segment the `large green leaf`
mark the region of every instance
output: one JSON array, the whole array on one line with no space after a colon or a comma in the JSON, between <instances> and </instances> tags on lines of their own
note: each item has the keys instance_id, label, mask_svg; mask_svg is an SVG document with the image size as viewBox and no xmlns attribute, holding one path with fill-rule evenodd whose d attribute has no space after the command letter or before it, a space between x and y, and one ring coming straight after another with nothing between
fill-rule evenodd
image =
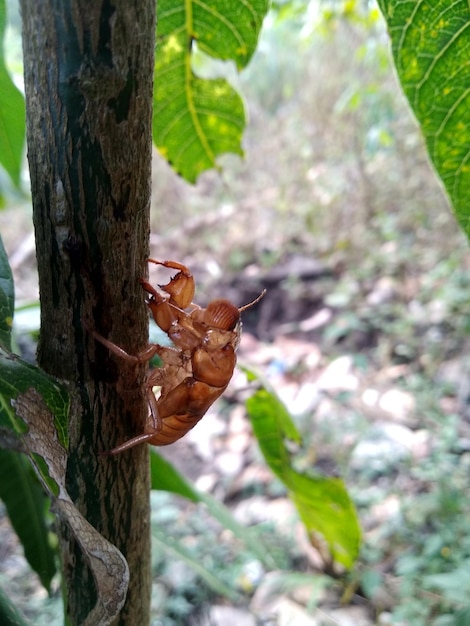
<instances>
[{"instance_id":1,"label":"large green leaf","mask_svg":"<svg viewBox=\"0 0 470 626\"><path fill-rule=\"evenodd\" d=\"M51 581L56 571L55 562L56 551L52 547L49 540L48 529L45 522L45 511L46 501L44 491L33 472L30 464L24 456L13 451L0 449L0 497L6 506L11 523L21 541L26 559L31 567L38 575L44 587L49 591Z\"/></svg>"},{"instance_id":2,"label":"large green leaf","mask_svg":"<svg viewBox=\"0 0 470 626\"><path fill-rule=\"evenodd\" d=\"M234 61L239 70L246 66L254 52L263 20L269 5L269 0L159 0L157 4L157 50L156 54L153 125L153 136L156 146L177 172L189 181L194 182L200 173L215 166L217 157L226 152L242 154L241 137L245 124L245 115L243 103L237 92L222 78L205 80L195 75L192 65L195 44L204 53L217 59Z\"/></svg>"},{"instance_id":3,"label":"large green leaf","mask_svg":"<svg viewBox=\"0 0 470 626\"><path fill-rule=\"evenodd\" d=\"M328 546L332 556L336 561L348 568L352 567L359 551L361 533L357 516L344 484L340 479L327 477L312 473L301 473L293 467L291 456L287 446L287 440L298 439L297 432L284 406L274 393L262 388L246 401L247 410L261 450L270 468L286 486L313 543L317 544L315 535L322 535Z\"/></svg>"},{"instance_id":4,"label":"large green leaf","mask_svg":"<svg viewBox=\"0 0 470 626\"><path fill-rule=\"evenodd\" d=\"M431 2L422 0L378 0L388 26L397 73L405 93L421 127L430 157L448 192L458 220L469 237L470 234L470 10L467 0L435 0Z\"/></svg>"},{"instance_id":5,"label":"large green leaf","mask_svg":"<svg viewBox=\"0 0 470 626\"><path fill-rule=\"evenodd\" d=\"M0 347L7 351L11 351L11 333L13 321L14 307L14 284L11 269L9 265L8 258L1 237L0 238Z\"/></svg>"},{"instance_id":6,"label":"large green leaf","mask_svg":"<svg viewBox=\"0 0 470 626\"><path fill-rule=\"evenodd\" d=\"M0 163L8 173L15 185L19 187L25 135L25 108L24 97L14 84L7 70L4 59L4 48L3 44L6 21L6 15L5 0L0 0Z\"/></svg>"}]
</instances>

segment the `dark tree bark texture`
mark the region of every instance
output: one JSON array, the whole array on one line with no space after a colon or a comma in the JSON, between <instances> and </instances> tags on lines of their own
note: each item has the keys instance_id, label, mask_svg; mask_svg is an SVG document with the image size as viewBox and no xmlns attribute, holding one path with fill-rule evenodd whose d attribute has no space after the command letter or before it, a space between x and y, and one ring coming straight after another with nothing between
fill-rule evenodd
<instances>
[{"instance_id":1,"label":"dark tree bark texture","mask_svg":"<svg viewBox=\"0 0 470 626\"><path fill-rule=\"evenodd\" d=\"M30 168L41 304L41 333L37 359L44 370L66 382L71 396L70 451L67 473L67 490L90 523L121 550L130 565L130 584L126 602L117 623L143 626L149 622L150 570L148 449L144 444L113 458L98 455L142 430L148 408L143 389L145 366L131 367L96 342L85 329L90 326L134 355L147 344L147 313L138 278L145 275L148 250L151 159L151 114L155 27L155 2L136 0L21 0L27 116L28 159ZM64 526L60 528L63 562L68 597L66 610L71 624L82 624L97 599L93 581L80 550Z\"/></svg>"}]
</instances>

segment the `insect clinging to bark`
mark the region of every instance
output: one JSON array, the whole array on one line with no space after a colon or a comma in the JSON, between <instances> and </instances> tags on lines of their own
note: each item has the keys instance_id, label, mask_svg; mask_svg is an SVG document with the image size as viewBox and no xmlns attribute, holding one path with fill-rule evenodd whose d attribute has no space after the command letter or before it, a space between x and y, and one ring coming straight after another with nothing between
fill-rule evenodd
<instances>
[{"instance_id":1,"label":"insect clinging to bark","mask_svg":"<svg viewBox=\"0 0 470 626\"><path fill-rule=\"evenodd\" d=\"M120 357L137 364L149 361L156 354L162 359L163 366L149 370L146 381L146 391L150 408L144 432L110 450L107 454L115 454L145 442L158 446L171 444L186 434L204 415L217 398L223 393L232 377L236 362L236 353L241 333L241 313L258 302L265 295L265 290L252 302L239 308L226 299L217 299L210 302L204 309L192 302L195 290L194 278L186 266L175 261L159 261L149 258L149 262L177 271L168 284L159 286L159 291L143 278L139 281L148 295L147 302L156 323L171 339L173 347L151 344L138 355L130 355L121 348L94 331L90 331L94 338ZM155 387L161 388L158 399L154 392Z\"/></svg>"}]
</instances>

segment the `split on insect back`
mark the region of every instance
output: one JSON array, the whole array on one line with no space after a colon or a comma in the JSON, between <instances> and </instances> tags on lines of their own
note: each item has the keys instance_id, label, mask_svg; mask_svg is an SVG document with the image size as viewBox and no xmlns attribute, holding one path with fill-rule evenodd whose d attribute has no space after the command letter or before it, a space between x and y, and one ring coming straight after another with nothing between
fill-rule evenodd
<instances>
[{"instance_id":1,"label":"split on insect back","mask_svg":"<svg viewBox=\"0 0 470 626\"><path fill-rule=\"evenodd\" d=\"M168 445L183 437L204 415L217 398L225 391L232 377L236 363L236 353L241 333L241 313L261 300L265 294L265 290L253 301L239 308L226 299L215 299L203 309L192 302L195 291L194 278L186 266L175 261L159 261L149 258L149 262L177 271L168 284L159 286L159 291L143 278L139 280L147 295L147 304L157 325L165 332L173 343L173 348L152 343L138 355L130 355L117 345L91 330L93 337L118 356L133 363L148 362L157 354L163 362L162 366L148 371L145 386L150 409L143 433L102 454L113 455L145 442L157 446ZM153 390L157 385L161 390L157 400Z\"/></svg>"}]
</instances>

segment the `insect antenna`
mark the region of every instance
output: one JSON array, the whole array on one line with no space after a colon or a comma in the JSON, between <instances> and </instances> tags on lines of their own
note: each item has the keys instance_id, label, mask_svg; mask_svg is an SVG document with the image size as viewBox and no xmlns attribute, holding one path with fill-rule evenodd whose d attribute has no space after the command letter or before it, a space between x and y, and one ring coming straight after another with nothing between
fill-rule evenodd
<instances>
[{"instance_id":1,"label":"insect antenna","mask_svg":"<svg viewBox=\"0 0 470 626\"><path fill-rule=\"evenodd\" d=\"M247 309L258 303L265 295L267 290L265 288L254 300L243 306L237 309L241 313Z\"/></svg>"}]
</instances>

